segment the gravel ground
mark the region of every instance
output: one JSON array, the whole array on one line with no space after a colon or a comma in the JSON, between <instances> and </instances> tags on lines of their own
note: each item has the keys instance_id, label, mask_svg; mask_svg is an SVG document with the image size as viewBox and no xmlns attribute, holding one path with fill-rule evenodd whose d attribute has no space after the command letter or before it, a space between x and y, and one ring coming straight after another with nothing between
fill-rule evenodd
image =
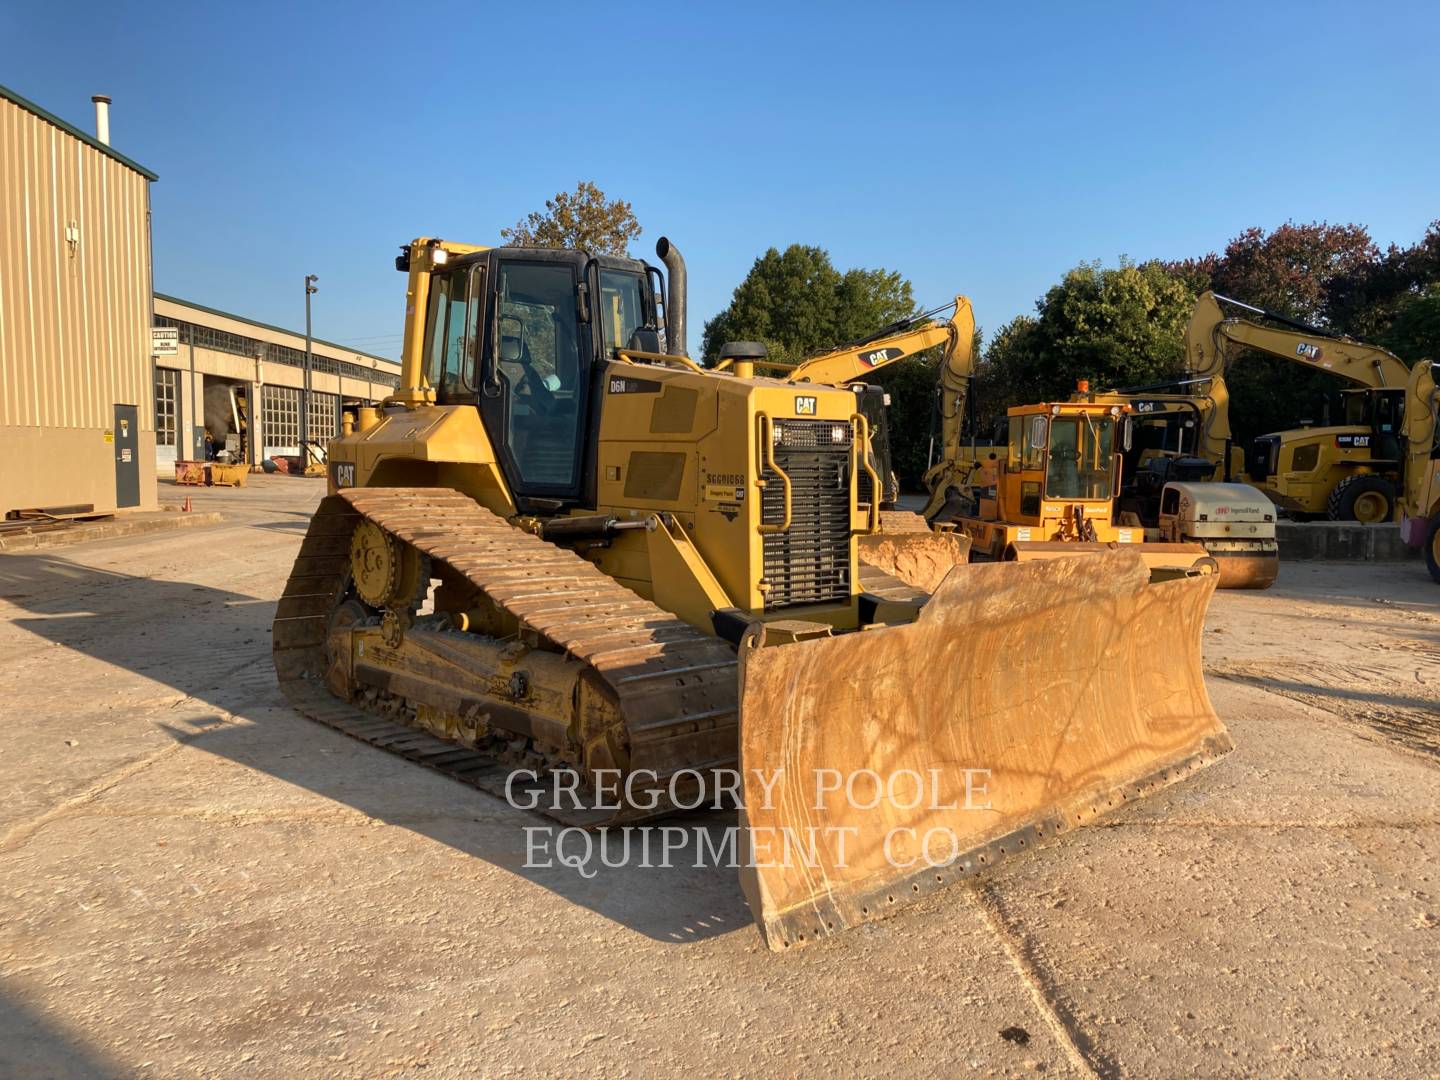
<instances>
[{"instance_id":1,"label":"gravel ground","mask_svg":"<svg viewBox=\"0 0 1440 1080\"><path fill-rule=\"evenodd\" d=\"M789 955L764 951L730 870L606 870L588 881L565 869L526 869L524 826L535 818L295 716L275 691L267 640L273 606L322 485L297 478L257 477L248 489L195 493L196 509L224 511L222 526L0 557L0 693L6 723L0 762L0 1076L261 1075L753 1074L1437 1076L1440 1056L1440 594L1415 564L1291 564L1270 592L1218 594L1205 637L1210 690L1238 750L1195 778L878 923Z\"/></svg>"}]
</instances>

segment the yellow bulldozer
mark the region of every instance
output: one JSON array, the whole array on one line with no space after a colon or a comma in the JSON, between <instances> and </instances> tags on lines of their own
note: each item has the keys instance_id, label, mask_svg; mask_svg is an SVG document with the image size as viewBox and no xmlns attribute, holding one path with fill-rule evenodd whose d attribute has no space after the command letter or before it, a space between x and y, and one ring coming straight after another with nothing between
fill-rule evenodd
<instances>
[{"instance_id":1,"label":"yellow bulldozer","mask_svg":"<svg viewBox=\"0 0 1440 1080\"><path fill-rule=\"evenodd\" d=\"M865 455L868 427L851 390L700 368L685 353L685 262L666 239L656 246L661 265L570 250L477 247L423 238L404 246L396 265L408 275L401 386L328 448L328 492L313 517L277 607L273 657L283 691L304 715L486 791L553 790L538 808L568 827L620 827L698 805L738 805L739 881L770 949L793 947L865 922L1179 778L1224 754L1231 744L1206 695L1200 664L1201 628L1214 581L1195 577L1153 585L1139 556L1123 552L1033 564L956 566L932 593L859 574L858 541L879 529L879 483Z\"/></svg>"}]
</instances>

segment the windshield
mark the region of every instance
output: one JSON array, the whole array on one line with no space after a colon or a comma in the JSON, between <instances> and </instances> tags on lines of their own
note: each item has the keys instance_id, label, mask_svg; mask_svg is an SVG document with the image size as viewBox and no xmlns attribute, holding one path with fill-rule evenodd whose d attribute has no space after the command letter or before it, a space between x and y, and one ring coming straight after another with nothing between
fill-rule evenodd
<instances>
[{"instance_id":1,"label":"windshield","mask_svg":"<svg viewBox=\"0 0 1440 1080\"><path fill-rule=\"evenodd\" d=\"M1110 416L1079 415L1053 417L1050 425L1045 497L1058 500L1108 500L1113 497L1114 445L1114 421Z\"/></svg>"},{"instance_id":2,"label":"windshield","mask_svg":"<svg viewBox=\"0 0 1440 1080\"><path fill-rule=\"evenodd\" d=\"M629 272L602 269L600 273L601 303L599 317L603 330L605 357L613 357L616 349L627 347L635 330L644 324L640 275Z\"/></svg>"},{"instance_id":3,"label":"windshield","mask_svg":"<svg viewBox=\"0 0 1440 1080\"><path fill-rule=\"evenodd\" d=\"M577 287L572 266L561 263L531 263L506 260L500 263L496 370L506 389L506 441L524 483L563 486L575 483L578 443L584 390L580 331L576 316Z\"/></svg>"}]
</instances>

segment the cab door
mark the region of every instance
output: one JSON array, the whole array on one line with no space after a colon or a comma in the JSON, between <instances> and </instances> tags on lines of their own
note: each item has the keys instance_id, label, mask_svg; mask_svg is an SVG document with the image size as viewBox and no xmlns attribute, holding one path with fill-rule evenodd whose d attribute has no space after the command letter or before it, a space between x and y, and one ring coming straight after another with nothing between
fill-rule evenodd
<instances>
[{"instance_id":1,"label":"cab door","mask_svg":"<svg viewBox=\"0 0 1440 1080\"><path fill-rule=\"evenodd\" d=\"M589 319L582 319L581 263L575 259L551 260L529 255L515 258L497 257L491 267L489 293L490 332L480 401L482 418L499 455L506 478L516 496L570 501L580 499L592 353Z\"/></svg>"}]
</instances>

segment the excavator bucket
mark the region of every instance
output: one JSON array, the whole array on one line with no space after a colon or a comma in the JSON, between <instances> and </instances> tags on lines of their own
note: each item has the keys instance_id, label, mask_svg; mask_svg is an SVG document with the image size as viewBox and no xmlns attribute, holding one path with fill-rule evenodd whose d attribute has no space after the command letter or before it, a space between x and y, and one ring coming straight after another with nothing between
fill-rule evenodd
<instances>
[{"instance_id":1,"label":"excavator bucket","mask_svg":"<svg viewBox=\"0 0 1440 1080\"><path fill-rule=\"evenodd\" d=\"M881 513L881 529L876 534L860 536L858 556L862 563L876 568L924 592L933 593L954 566L967 563L971 542L969 536L953 531L934 532L920 515L905 511L886 511Z\"/></svg>"},{"instance_id":2,"label":"excavator bucket","mask_svg":"<svg viewBox=\"0 0 1440 1080\"><path fill-rule=\"evenodd\" d=\"M914 623L765 647L763 629L754 629L741 648L741 768L748 858L742 860L742 887L768 946L775 951L819 939L879 916L1186 776L1228 752L1232 745L1205 692L1200 655L1202 624L1217 579L1212 574L1153 583L1138 552L1115 551L1074 558L958 567L944 580Z\"/></svg>"}]
</instances>

